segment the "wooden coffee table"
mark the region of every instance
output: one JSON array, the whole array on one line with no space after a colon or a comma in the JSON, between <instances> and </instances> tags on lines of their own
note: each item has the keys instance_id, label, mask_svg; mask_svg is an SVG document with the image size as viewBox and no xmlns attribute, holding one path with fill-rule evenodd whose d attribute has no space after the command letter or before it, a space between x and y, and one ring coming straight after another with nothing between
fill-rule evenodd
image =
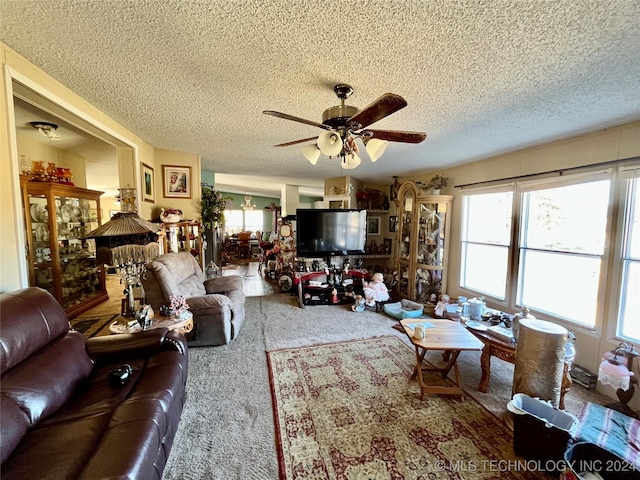
<instances>
[{"instance_id":1,"label":"wooden coffee table","mask_svg":"<svg viewBox=\"0 0 640 480\"><path fill-rule=\"evenodd\" d=\"M172 317L159 315L155 315L150 326L146 329L148 330L166 327L170 330L176 330L184 334L190 332L193 328L193 316L191 312L188 312L188 314L185 318L177 320ZM122 317L109 324L109 330L112 334L135 333L142 332L143 330L139 323L131 327L126 327L123 322Z\"/></svg>"},{"instance_id":2,"label":"wooden coffee table","mask_svg":"<svg viewBox=\"0 0 640 480\"><path fill-rule=\"evenodd\" d=\"M458 355L465 350L481 350L484 344L459 323L449 320L427 319L405 319L400 322L415 348L416 352L416 365L411 379L417 376L420 387L420 398L423 399L424 393L436 394L459 395L463 400L463 394L457 362ZM447 378L452 367L454 371L454 385L425 385L422 372L429 371L441 373L443 379ZM424 357L428 350L436 350L441 351L449 357L446 366L441 368L431 366L427 367L423 366ZM410 325L418 323L431 323L433 327L425 329L425 339L413 339L413 330Z\"/></svg>"}]
</instances>

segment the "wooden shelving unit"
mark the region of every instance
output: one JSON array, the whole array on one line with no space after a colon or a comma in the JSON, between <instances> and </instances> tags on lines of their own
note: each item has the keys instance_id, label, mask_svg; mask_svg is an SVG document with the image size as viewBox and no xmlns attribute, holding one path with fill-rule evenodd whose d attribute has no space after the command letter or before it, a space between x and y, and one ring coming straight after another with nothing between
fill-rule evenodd
<instances>
[{"instance_id":1,"label":"wooden shelving unit","mask_svg":"<svg viewBox=\"0 0 640 480\"><path fill-rule=\"evenodd\" d=\"M53 182L24 181L21 183L25 221L30 285L42 288L50 292L63 307L69 317L74 317L109 299L106 289L104 266L96 264L96 240L83 238L100 225L100 196L104 193Z\"/></svg>"}]
</instances>

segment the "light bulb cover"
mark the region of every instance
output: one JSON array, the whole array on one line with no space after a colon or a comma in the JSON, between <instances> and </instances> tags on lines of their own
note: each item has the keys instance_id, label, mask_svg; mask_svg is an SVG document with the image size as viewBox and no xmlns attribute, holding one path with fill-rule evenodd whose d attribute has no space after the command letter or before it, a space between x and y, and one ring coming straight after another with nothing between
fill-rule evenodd
<instances>
[{"instance_id":1,"label":"light bulb cover","mask_svg":"<svg viewBox=\"0 0 640 480\"><path fill-rule=\"evenodd\" d=\"M376 162L382 155L387 147L389 142L385 140L381 140L373 138L369 138L365 143L365 147L368 154L372 162Z\"/></svg>"},{"instance_id":2,"label":"light bulb cover","mask_svg":"<svg viewBox=\"0 0 640 480\"><path fill-rule=\"evenodd\" d=\"M307 145L301 148L301 152L305 157L312 165L316 165L321 153L316 144L311 145Z\"/></svg>"},{"instance_id":3,"label":"light bulb cover","mask_svg":"<svg viewBox=\"0 0 640 480\"><path fill-rule=\"evenodd\" d=\"M355 153L352 153L352 154L342 157L341 164L342 168L347 170L356 168L361 164L361 160L359 156Z\"/></svg>"},{"instance_id":4,"label":"light bulb cover","mask_svg":"<svg viewBox=\"0 0 640 480\"><path fill-rule=\"evenodd\" d=\"M343 144L342 140L337 132L330 131L326 131L319 135L317 143L318 148L324 155L331 156L335 156L339 154L342 150Z\"/></svg>"}]
</instances>

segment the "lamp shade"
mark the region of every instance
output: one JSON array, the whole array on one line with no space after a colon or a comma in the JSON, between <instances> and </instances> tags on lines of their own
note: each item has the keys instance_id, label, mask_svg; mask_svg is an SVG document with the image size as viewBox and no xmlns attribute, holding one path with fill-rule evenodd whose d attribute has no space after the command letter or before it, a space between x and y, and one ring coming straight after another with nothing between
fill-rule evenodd
<instances>
[{"instance_id":1,"label":"lamp shade","mask_svg":"<svg viewBox=\"0 0 640 480\"><path fill-rule=\"evenodd\" d=\"M355 153L353 153L343 157L342 160L341 165L343 169L354 169L358 167L360 165L361 161L360 157Z\"/></svg>"},{"instance_id":2,"label":"lamp shade","mask_svg":"<svg viewBox=\"0 0 640 480\"><path fill-rule=\"evenodd\" d=\"M319 135L317 143L318 147L323 154L329 156L334 156L339 154L342 150L343 146L343 142L338 133L330 131L326 131Z\"/></svg>"},{"instance_id":3,"label":"lamp shade","mask_svg":"<svg viewBox=\"0 0 640 480\"><path fill-rule=\"evenodd\" d=\"M318 148L314 143L313 145L307 145L301 148L301 152L305 157L312 165L316 165L317 162L320 156L321 152Z\"/></svg>"},{"instance_id":4,"label":"lamp shade","mask_svg":"<svg viewBox=\"0 0 640 480\"><path fill-rule=\"evenodd\" d=\"M630 379L633 374L625 365L619 362L613 363L611 359L606 359L601 362L599 368L598 379L601 383L610 385L615 388L619 388L623 390L628 390L630 385Z\"/></svg>"},{"instance_id":5,"label":"lamp shade","mask_svg":"<svg viewBox=\"0 0 640 480\"><path fill-rule=\"evenodd\" d=\"M389 143L388 141L376 139L374 138L370 138L365 145L366 150L372 162L375 162L381 157Z\"/></svg>"},{"instance_id":6,"label":"lamp shade","mask_svg":"<svg viewBox=\"0 0 640 480\"><path fill-rule=\"evenodd\" d=\"M627 366L628 364L628 360L626 356L618 355L611 351L607 352L605 352L602 357L603 360L609 360L615 358L615 361L619 362L619 363L628 368Z\"/></svg>"}]
</instances>

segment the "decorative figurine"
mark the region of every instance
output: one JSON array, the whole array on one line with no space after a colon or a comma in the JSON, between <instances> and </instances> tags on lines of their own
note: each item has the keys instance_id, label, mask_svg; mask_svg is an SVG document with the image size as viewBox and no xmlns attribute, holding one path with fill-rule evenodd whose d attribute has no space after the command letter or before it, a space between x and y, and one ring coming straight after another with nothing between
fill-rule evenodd
<instances>
[{"instance_id":1,"label":"decorative figurine","mask_svg":"<svg viewBox=\"0 0 640 480\"><path fill-rule=\"evenodd\" d=\"M333 288L331 294L331 299L332 303L336 304L340 302L339 301L336 288Z\"/></svg>"},{"instance_id":2,"label":"decorative figurine","mask_svg":"<svg viewBox=\"0 0 640 480\"><path fill-rule=\"evenodd\" d=\"M384 301L389 300L389 295L388 290L383 280L384 280L383 274L380 272L376 272L372 277L372 281L367 284L364 289L365 301L366 306L375 306L375 301Z\"/></svg>"},{"instance_id":3,"label":"decorative figurine","mask_svg":"<svg viewBox=\"0 0 640 480\"><path fill-rule=\"evenodd\" d=\"M352 311L357 312L361 312L365 310L365 299L360 295L356 295L354 298L354 303L351 307Z\"/></svg>"},{"instance_id":4,"label":"decorative figurine","mask_svg":"<svg viewBox=\"0 0 640 480\"><path fill-rule=\"evenodd\" d=\"M436 305L434 312L436 316L440 317L444 317L446 313L447 306L449 303L450 298L449 295L445 294L441 294L438 302Z\"/></svg>"}]
</instances>

